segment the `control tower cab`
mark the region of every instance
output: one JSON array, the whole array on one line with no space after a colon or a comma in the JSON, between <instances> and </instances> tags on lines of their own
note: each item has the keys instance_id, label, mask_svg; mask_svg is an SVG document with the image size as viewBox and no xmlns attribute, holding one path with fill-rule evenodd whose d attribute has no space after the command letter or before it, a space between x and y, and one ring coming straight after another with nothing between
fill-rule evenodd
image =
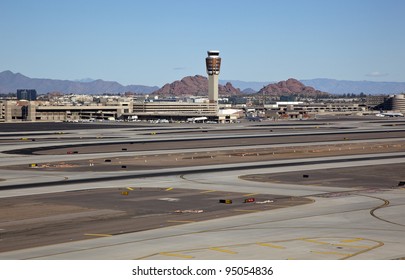
<instances>
[{"instance_id":1,"label":"control tower cab","mask_svg":"<svg viewBox=\"0 0 405 280\"><path fill-rule=\"evenodd\" d=\"M208 55L208 56L206 59L206 64L207 74L210 75L219 75L221 62L221 58L219 56L219 51L215 51L211 50L213 51L207 51Z\"/></svg>"}]
</instances>

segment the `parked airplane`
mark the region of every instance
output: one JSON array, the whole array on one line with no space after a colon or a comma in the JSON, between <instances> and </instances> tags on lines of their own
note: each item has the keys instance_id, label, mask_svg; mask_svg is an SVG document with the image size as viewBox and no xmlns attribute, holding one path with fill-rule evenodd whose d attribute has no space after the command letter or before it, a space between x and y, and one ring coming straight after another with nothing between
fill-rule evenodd
<instances>
[{"instance_id":1,"label":"parked airplane","mask_svg":"<svg viewBox=\"0 0 405 280\"><path fill-rule=\"evenodd\" d=\"M379 113L375 115L378 117L401 117L405 116L401 113Z\"/></svg>"},{"instance_id":2,"label":"parked airplane","mask_svg":"<svg viewBox=\"0 0 405 280\"><path fill-rule=\"evenodd\" d=\"M250 117L246 117L247 120L252 121L256 121L261 122L264 118L256 116L252 116Z\"/></svg>"},{"instance_id":3,"label":"parked airplane","mask_svg":"<svg viewBox=\"0 0 405 280\"><path fill-rule=\"evenodd\" d=\"M196 123L197 122L201 122L203 123L209 118L205 117L196 117L192 118L188 118L187 121L188 122Z\"/></svg>"}]
</instances>

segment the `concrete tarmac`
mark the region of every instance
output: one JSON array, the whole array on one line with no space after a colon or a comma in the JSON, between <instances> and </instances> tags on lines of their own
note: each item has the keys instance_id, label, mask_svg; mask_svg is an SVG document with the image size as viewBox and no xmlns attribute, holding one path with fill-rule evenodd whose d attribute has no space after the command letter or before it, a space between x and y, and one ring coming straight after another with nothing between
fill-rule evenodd
<instances>
[{"instance_id":1,"label":"concrete tarmac","mask_svg":"<svg viewBox=\"0 0 405 280\"><path fill-rule=\"evenodd\" d=\"M11 248L0 253L0 259L148 259L152 260L221 259L400 259L405 257L405 187L399 184L404 178L405 151L398 150L394 153L384 153L381 147L376 154L333 156L328 163L325 157L314 157L303 159L280 159L267 162L252 162L171 168L156 170L133 170L113 172L68 172L63 170L34 172L22 170L0 170L0 186L22 186L0 191L0 201L7 201L16 206L20 204L11 199L32 205L38 195L47 200L37 200L38 204L31 209L44 209L51 204L58 204L59 212L46 214L46 210L38 217L29 216L30 207L21 207L0 223L0 245L13 236L7 231L32 221L42 223L46 221L51 223L35 233L41 239L51 238L56 231L67 237L81 234L81 238L37 244L22 237L21 243L27 242L21 249ZM183 198L182 193L232 193L240 198L257 196L260 201L279 197L292 197L291 201L308 198L312 203L301 205L291 203L289 207L279 208L275 203L266 203L257 208L234 207L232 215L221 215L208 219L192 220L192 214L174 225L159 227L146 227L139 231L115 232L108 229L119 224L114 221L126 217L129 229L136 220L136 208L130 216L122 215L126 208L114 207L115 202L99 197L93 201L77 195L77 203L68 195L77 192L106 192L113 190L118 199L122 199L120 192L128 188L152 190L158 188L175 190L177 194L160 196L148 195L151 203L159 201L159 205L167 203L173 207L174 200ZM195 126L187 133L166 128L113 128L88 131L78 130L69 130L71 141L67 137L62 140L69 144L84 143L112 143L118 140L97 138L80 141L75 137L101 136L118 136L127 141L146 139L200 139L202 132ZM352 141L383 144L393 139L384 139L384 131L395 129L397 140L402 141L401 122L356 119L329 120L303 127L299 133L311 134L323 129L332 134L338 131L371 131L379 134L378 139L343 139L339 141L348 143ZM221 131L215 131L220 126L211 126L204 139L217 138L230 139L237 134L261 133L256 124L239 124L234 127L222 127ZM66 159L66 155L22 155L1 153L1 165L16 164ZM52 227L52 223L59 218L78 219L109 217L109 222L93 228L83 222L81 226ZM285 123L258 124L263 129L283 128L278 133L291 136L297 134L286 128L299 127L299 122ZM18 148L45 147L50 144L39 141L25 142L2 144L1 151ZM133 151L126 155L136 156L178 152L168 149L161 151ZM93 157L102 158L108 154L123 155L119 152L100 154L79 154L71 156L84 161ZM190 147L189 152L202 152L231 149L226 147ZM50 182L46 185L26 189L23 184ZM257 146L246 143L241 148L256 148ZM268 144L269 148L290 144ZM101 182L87 180L105 177ZM309 175L306 181L301 177L303 173ZM158 206L156 214L165 209ZM367 182L367 172L373 175ZM373 176L380 176L379 180L372 180ZM72 179L73 184L62 184ZM244 133L244 127L253 130ZM313 143L298 143L302 145L313 145ZM338 137L348 137L342 132ZM197 202L205 201L197 196ZM35 135L44 138L48 135Z\"/></svg>"},{"instance_id":2,"label":"concrete tarmac","mask_svg":"<svg viewBox=\"0 0 405 280\"><path fill-rule=\"evenodd\" d=\"M104 232L97 232L101 236L94 239L8 252L0 254L0 259L393 259L403 257L405 238L405 224L402 213L405 201L405 193L402 188L392 189L380 189L372 193L357 187L357 193L341 197L318 197L319 193L348 191L344 188L292 184L251 182L239 179L240 172L220 172L214 177L203 174L190 175L183 177L160 177L140 180L136 183L137 187L172 185L182 189L192 188L196 189L229 190L248 193L272 193L301 195L314 200L314 203L282 209L263 211L195 223L187 223L170 227L106 237L101 237ZM290 168L280 168L272 172L286 172ZM306 166L309 170L320 169L322 166ZM254 170L254 173L268 172L268 170Z\"/></svg>"}]
</instances>

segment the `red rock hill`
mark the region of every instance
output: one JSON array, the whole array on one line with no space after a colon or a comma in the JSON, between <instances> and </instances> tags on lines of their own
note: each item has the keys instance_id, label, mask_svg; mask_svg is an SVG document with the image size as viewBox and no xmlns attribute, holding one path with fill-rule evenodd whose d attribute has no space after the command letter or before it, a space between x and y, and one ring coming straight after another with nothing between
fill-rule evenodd
<instances>
[{"instance_id":1,"label":"red rock hill","mask_svg":"<svg viewBox=\"0 0 405 280\"><path fill-rule=\"evenodd\" d=\"M307 96L314 97L321 94L325 94L325 93L315 89L313 87L307 86L295 79L290 78L286 81L281 81L277 83L267 85L261 89L258 93L268 95L274 96L291 95L295 94L299 95L303 95Z\"/></svg>"},{"instance_id":2,"label":"red rock hill","mask_svg":"<svg viewBox=\"0 0 405 280\"><path fill-rule=\"evenodd\" d=\"M163 87L152 93L165 96L180 96L203 95L208 95L208 80L205 76L197 75L195 76L187 76L180 80L175 81L172 83L165 84ZM231 83L228 82L225 86L219 84L219 94L224 95L233 95L241 93L239 89L233 87Z\"/></svg>"}]
</instances>

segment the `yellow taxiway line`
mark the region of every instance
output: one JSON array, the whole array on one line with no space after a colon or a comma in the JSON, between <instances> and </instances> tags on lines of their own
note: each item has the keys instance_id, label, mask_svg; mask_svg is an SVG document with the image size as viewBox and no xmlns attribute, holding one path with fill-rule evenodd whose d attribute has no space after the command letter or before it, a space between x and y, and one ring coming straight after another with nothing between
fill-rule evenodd
<instances>
[{"instance_id":1,"label":"yellow taxiway line","mask_svg":"<svg viewBox=\"0 0 405 280\"><path fill-rule=\"evenodd\" d=\"M304 239L298 239L300 240L313 243L327 245L331 245L330 243L326 242L319 241L311 239L307 239L303 238Z\"/></svg>"},{"instance_id":2,"label":"yellow taxiway line","mask_svg":"<svg viewBox=\"0 0 405 280\"><path fill-rule=\"evenodd\" d=\"M349 256L350 254L343 253L339 252L327 251L311 251L311 253L319 254L330 255L336 255L345 256Z\"/></svg>"},{"instance_id":3,"label":"yellow taxiway line","mask_svg":"<svg viewBox=\"0 0 405 280\"><path fill-rule=\"evenodd\" d=\"M341 247L353 248L358 249L366 249L370 248L370 246L362 245L355 245L339 244L331 244L332 246Z\"/></svg>"},{"instance_id":4,"label":"yellow taxiway line","mask_svg":"<svg viewBox=\"0 0 405 280\"><path fill-rule=\"evenodd\" d=\"M355 239L349 239L339 241L342 243L350 243L363 240L365 239L361 238L353 238Z\"/></svg>"},{"instance_id":5,"label":"yellow taxiway line","mask_svg":"<svg viewBox=\"0 0 405 280\"><path fill-rule=\"evenodd\" d=\"M230 254L236 254L238 253L230 250L223 249L216 247L210 247L212 248L208 248L211 250L220 252Z\"/></svg>"},{"instance_id":6,"label":"yellow taxiway line","mask_svg":"<svg viewBox=\"0 0 405 280\"><path fill-rule=\"evenodd\" d=\"M250 193L248 194L242 195L245 197L256 195L259 193Z\"/></svg>"},{"instance_id":7,"label":"yellow taxiway line","mask_svg":"<svg viewBox=\"0 0 405 280\"><path fill-rule=\"evenodd\" d=\"M88 236L103 237L110 237L114 235L108 234L97 234L87 233L83 235Z\"/></svg>"},{"instance_id":8,"label":"yellow taxiway line","mask_svg":"<svg viewBox=\"0 0 405 280\"><path fill-rule=\"evenodd\" d=\"M208 193L217 192L214 190L208 190L206 191L199 192L202 194L203 193Z\"/></svg>"},{"instance_id":9,"label":"yellow taxiway line","mask_svg":"<svg viewBox=\"0 0 405 280\"><path fill-rule=\"evenodd\" d=\"M170 253L162 252L158 254L165 256L176 257L186 259L191 259L195 257L187 255L180 254Z\"/></svg>"},{"instance_id":10,"label":"yellow taxiway line","mask_svg":"<svg viewBox=\"0 0 405 280\"><path fill-rule=\"evenodd\" d=\"M259 243L255 243L258 245L268 247L279 249L286 249L286 247L281 246L268 243L263 243L257 242Z\"/></svg>"}]
</instances>

